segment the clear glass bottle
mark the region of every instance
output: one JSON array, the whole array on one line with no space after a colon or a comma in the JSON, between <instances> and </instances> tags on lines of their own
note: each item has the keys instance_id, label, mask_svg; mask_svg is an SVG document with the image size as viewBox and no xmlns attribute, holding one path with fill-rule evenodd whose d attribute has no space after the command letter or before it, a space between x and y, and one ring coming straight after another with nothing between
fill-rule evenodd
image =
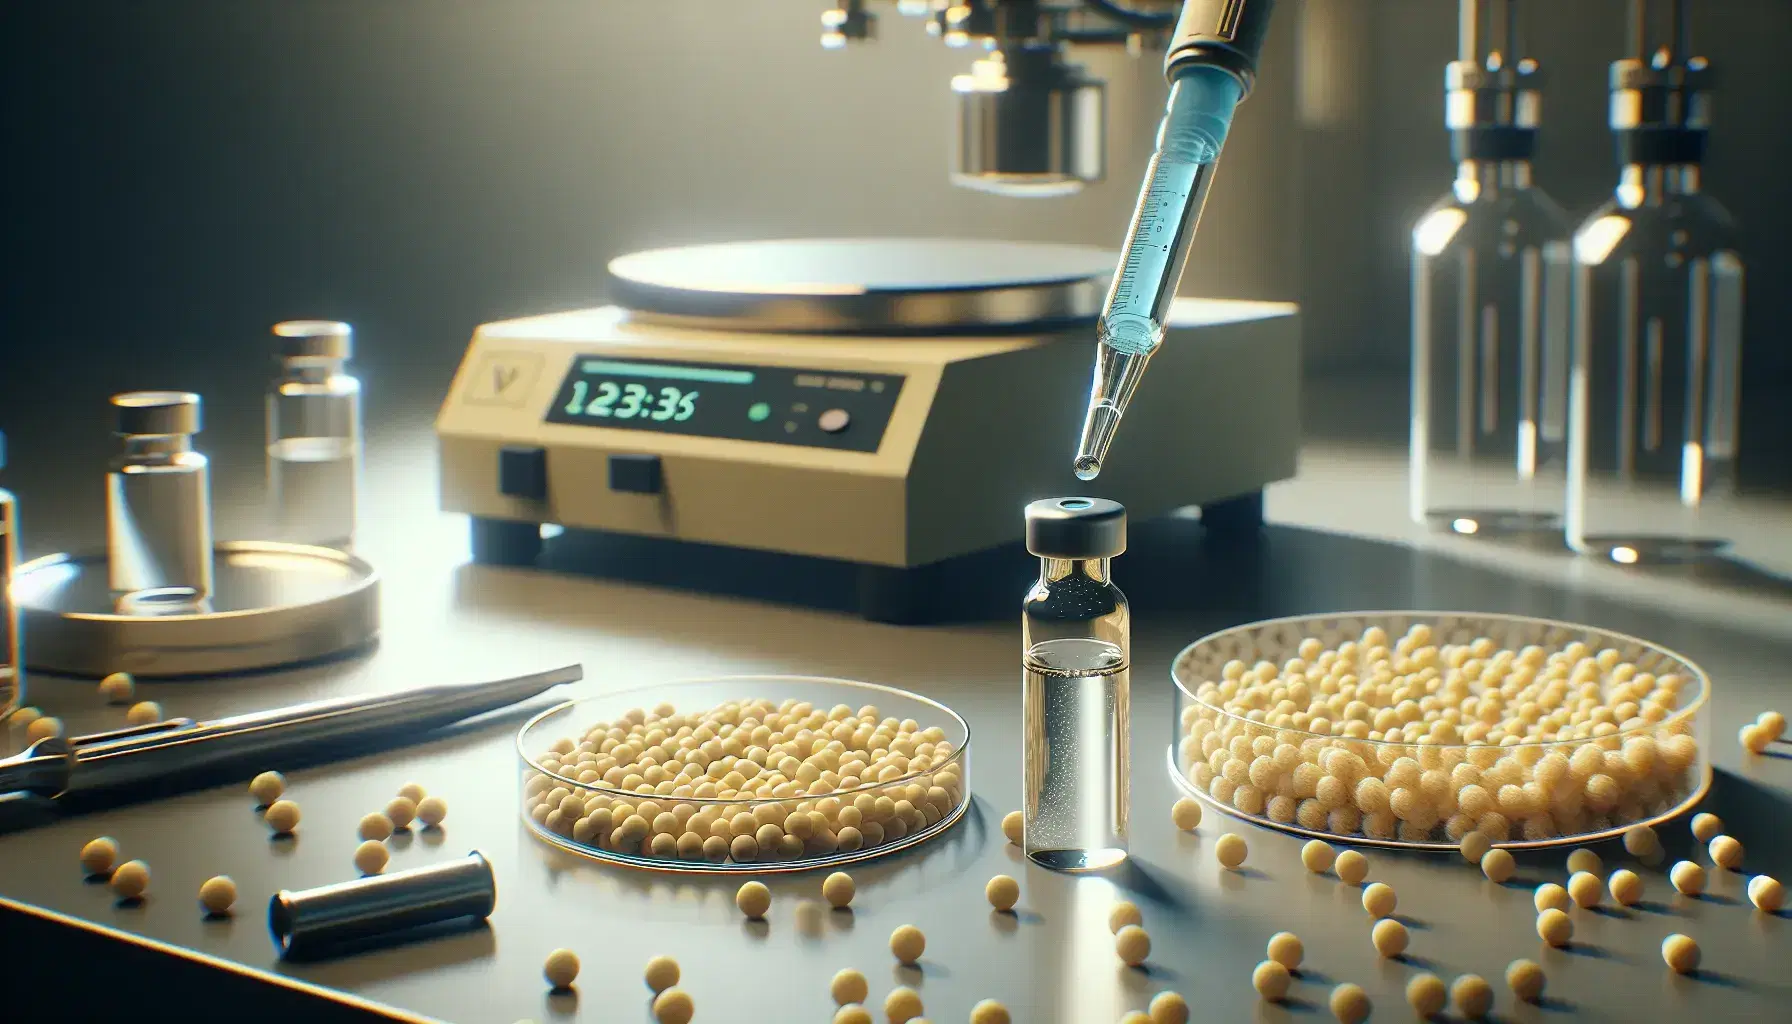
<instances>
[{"instance_id":1,"label":"clear glass bottle","mask_svg":"<svg viewBox=\"0 0 1792 1024\"><path fill-rule=\"evenodd\" d=\"M23 704L25 684L20 613L13 597L11 586L18 562L18 521L16 500L8 490L0 487L0 718L4 718ZM5 434L0 432L0 470L6 465Z\"/></svg>"},{"instance_id":2,"label":"clear glass bottle","mask_svg":"<svg viewBox=\"0 0 1792 1024\"><path fill-rule=\"evenodd\" d=\"M1070 497L1035 501L1026 507L1027 549L1041 559L1040 574L1023 604L1023 850L1033 862L1058 871L1093 871L1115 866L1127 858L1130 791L1129 726L1130 616L1126 598L1110 579L1110 560L1126 549L1126 515L1122 505L1105 499Z\"/></svg>"},{"instance_id":3,"label":"clear glass bottle","mask_svg":"<svg viewBox=\"0 0 1792 1024\"><path fill-rule=\"evenodd\" d=\"M1648 59L1621 60L1613 64L1611 117L1622 167L1614 197L1584 222L1574 239L1576 311L1571 402L1567 540L1580 553L1625 564L1695 560L1720 550L1726 542L1710 514L1735 487L1741 373L1744 266L1735 249L1735 229L1728 211L1701 190L1700 168L1709 121L1708 64L1700 58L1679 61L1683 35Z\"/></svg>"},{"instance_id":4,"label":"clear glass bottle","mask_svg":"<svg viewBox=\"0 0 1792 1024\"><path fill-rule=\"evenodd\" d=\"M271 384L267 398L267 486L276 537L286 541L347 549L352 546L357 520L362 451L360 382L344 370L352 351L352 328L347 323L309 320L276 324L272 331L279 340L280 374Z\"/></svg>"},{"instance_id":5,"label":"clear glass bottle","mask_svg":"<svg viewBox=\"0 0 1792 1024\"><path fill-rule=\"evenodd\" d=\"M1565 479L1570 287L1569 222L1563 210L1533 183L1531 163L1540 111L1537 64L1497 51L1480 54L1479 7L1464 5L1463 57L1448 66L1446 115L1457 165L1456 181L1449 192L1422 216L1412 231L1412 375L1409 492L1411 518L1420 524L1468 535L1559 530ZM1515 36L1507 11L1507 50Z\"/></svg>"},{"instance_id":6,"label":"clear glass bottle","mask_svg":"<svg viewBox=\"0 0 1792 1024\"><path fill-rule=\"evenodd\" d=\"M108 561L110 588L114 595L146 612L157 605L186 606L209 599L213 590L213 573L208 459L192 449L192 438L201 428L201 397L189 392L143 392L122 393L111 398L123 451L110 464L108 476Z\"/></svg>"}]
</instances>

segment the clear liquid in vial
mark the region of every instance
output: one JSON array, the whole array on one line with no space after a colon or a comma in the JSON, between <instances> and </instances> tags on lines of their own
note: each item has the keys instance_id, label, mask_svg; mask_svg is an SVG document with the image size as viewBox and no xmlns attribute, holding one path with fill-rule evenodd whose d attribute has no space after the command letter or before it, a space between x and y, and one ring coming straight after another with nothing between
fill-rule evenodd
<instances>
[{"instance_id":1,"label":"clear liquid in vial","mask_svg":"<svg viewBox=\"0 0 1792 1024\"><path fill-rule=\"evenodd\" d=\"M1114 644L1086 637L1039 642L1024 655L1024 851L1036 864L1059 871L1093 871L1112 867L1126 859L1129 798L1129 665L1126 652Z\"/></svg>"},{"instance_id":2,"label":"clear liquid in vial","mask_svg":"<svg viewBox=\"0 0 1792 1024\"><path fill-rule=\"evenodd\" d=\"M355 530L358 457L353 439L333 437L295 437L281 439L268 446L269 495L280 539L291 542L344 548L351 543Z\"/></svg>"}]
</instances>

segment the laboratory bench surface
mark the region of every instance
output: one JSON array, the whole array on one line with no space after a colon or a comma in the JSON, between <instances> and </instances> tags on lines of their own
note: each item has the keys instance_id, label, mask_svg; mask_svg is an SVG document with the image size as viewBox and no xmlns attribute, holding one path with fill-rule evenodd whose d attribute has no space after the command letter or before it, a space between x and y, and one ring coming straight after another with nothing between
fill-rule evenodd
<instances>
[{"instance_id":1,"label":"laboratory bench surface","mask_svg":"<svg viewBox=\"0 0 1792 1024\"><path fill-rule=\"evenodd\" d=\"M422 419L384 427L369 451L366 554L383 573L384 636L371 654L269 675L139 685L171 715L201 718L330 696L490 678L580 661L587 677L558 698L703 675L784 673L858 678L914 690L948 703L971 722L972 811L931 845L853 867L859 893L850 912L819 908L820 873L765 876L775 900L765 923L744 922L731 898L741 880L623 870L575 858L535 840L520 822L515 727L552 697L410 746L288 772L288 794L304 811L296 837L270 840L241 779L0 835L0 937L11 961L78 1006L96 982L150 1011L177 980L233 1016L322 1020L360 1013L482 1024L518 1021L650 1021L642 966L655 953L678 957L700 1020L830 1021L829 978L843 967L865 972L876 1008L896 984L917 988L933 1022L963 1021L979 999L1000 999L1019 1021L1109 1024L1166 988L1184 994L1203 1022L1324 1020L1331 986L1355 981L1373 998L1375 1019L1408 1019L1402 988L1415 971L1480 974L1496 986L1496 1017L1505 1021L1792 1020L1792 918L1755 913L1742 893L1747 876L1716 872L1706 899L1677 897L1660 870L1645 870L1647 902L1629 910L1577 912L1572 949L1544 948L1534 931L1533 884L1563 877L1562 854L1520 854L1518 880L1497 886L1456 856L1369 852L1372 879L1393 885L1413 939L1406 959L1379 959L1357 889L1301 869L1299 840L1208 812L1196 834L1179 834L1169 822L1170 660L1181 647L1214 629L1273 615L1379 608L1471 609L1563 617L1647 637L1696 659L1716 680L1710 739L1718 776L1706 802L1748 846L1748 871L1792 875L1792 744L1749 758L1735 741L1738 727L1768 706L1792 711L1792 605L1782 592L1589 570L1558 554L1410 537L1399 524L1398 475L1366 452L1309 452L1303 477L1270 493L1270 524L1257 544L1205 545L1193 519L1143 526L1115 575L1134 601L1132 861L1110 877L1061 877L1027 865L998 827L1020 798L1017 604L1029 566L1019 553L959 588L984 604L954 624L903 628L863 622L824 598L838 580L814 565L770 573L731 556L715 563L749 581L723 597L688 589L652 555L621 553L629 579L467 565L465 521L435 513L433 451ZM444 827L399 834L388 871L484 852L495 866L499 899L488 925L318 963L281 963L265 926L270 894L351 878L356 822L414 780L449 802ZM153 869L149 898L127 907L78 869L81 844L104 833ZM103 706L91 682L34 676L30 699L81 733L120 725L123 709ZM1308 956L1286 1004L1259 1003L1249 979L1270 935L1288 929L1303 938ZM1128 969L1115 956L1106 913L1120 897L1139 904L1153 945L1147 968ZM1508 962L1535 959L1549 975L1542 1005L1518 1004L1502 984ZM228 873L241 890L235 917L206 920L195 901L201 881ZM1662 966L1660 942L1673 931L1700 941L1705 970L1679 977ZM576 950L584 964L574 992L549 994L542 961L557 946ZM896 965L886 942L902 923L927 934L926 956L916 969ZM1018 914L991 913L982 888L998 872L1022 881ZM1251 844L1244 870L1221 870L1212 847L1229 830ZM271 978L346 995L354 1006L310 1005ZM251 466L217 487L226 510L253 496ZM1683 819L1663 827L1671 856L1684 855L1691 840ZM47 963L60 948L91 948L105 964ZM751 596L768 578L808 603ZM106 942L106 932L152 940L160 951ZM168 959L171 947L203 958L189 970ZM1598 847L1608 866L1626 859L1616 843ZM65 542L53 525L30 548ZM27 503L26 525L50 517Z\"/></svg>"}]
</instances>

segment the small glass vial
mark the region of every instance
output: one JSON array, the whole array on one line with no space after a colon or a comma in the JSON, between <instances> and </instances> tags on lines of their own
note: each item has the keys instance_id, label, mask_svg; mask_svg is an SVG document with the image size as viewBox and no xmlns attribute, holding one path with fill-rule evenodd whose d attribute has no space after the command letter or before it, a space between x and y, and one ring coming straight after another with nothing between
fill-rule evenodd
<instances>
[{"instance_id":1,"label":"small glass vial","mask_svg":"<svg viewBox=\"0 0 1792 1024\"><path fill-rule=\"evenodd\" d=\"M0 719L4 717L23 704L25 683L20 612L12 593L12 582L18 563L18 525L17 506L13 494L0 487ZM6 465L5 435L0 433L0 470Z\"/></svg>"},{"instance_id":2,"label":"small glass vial","mask_svg":"<svg viewBox=\"0 0 1792 1024\"><path fill-rule=\"evenodd\" d=\"M1040 574L1023 604L1023 701L1024 851L1033 862L1058 871L1093 871L1115 866L1127 858L1130 790L1129 723L1130 616L1126 598L1110 579L1110 560L1125 551L1127 514L1121 504L1105 499L1068 497L1035 501L1025 508L1027 549L1041 559Z\"/></svg>"},{"instance_id":3,"label":"small glass vial","mask_svg":"<svg viewBox=\"0 0 1792 1024\"><path fill-rule=\"evenodd\" d=\"M1709 520L1735 486L1742 354L1743 264L1735 249L1735 229L1727 210L1701 190L1700 170L1709 122L1709 66L1703 58L1684 58L1684 35L1678 32L1672 46L1612 64L1611 120L1622 167L1614 197L1584 222L1574 239L1576 303L1566 530L1569 546L1584 555L1625 564L1696 561L1725 546L1722 530Z\"/></svg>"},{"instance_id":4,"label":"small glass vial","mask_svg":"<svg viewBox=\"0 0 1792 1024\"><path fill-rule=\"evenodd\" d=\"M1410 516L1421 525L1467 535L1549 532L1558 535L1565 484L1570 288L1569 223L1565 212L1532 182L1532 162L1540 111L1537 64L1515 58L1512 11L1505 7L1506 45L1483 53L1479 5L1464 5L1461 58L1447 66L1445 110L1458 172L1452 189L1423 215L1412 231L1412 376L1409 494Z\"/></svg>"},{"instance_id":5,"label":"small glass vial","mask_svg":"<svg viewBox=\"0 0 1792 1024\"><path fill-rule=\"evenodd\" d=\"M120 599L154 604L183 605L209 600L213 589L208 459L192 449L192 436L201 430L201 398L194 393L146 391L117 394L111 400L124 450L111 462L108 478L108 559L111 591Z\"/></svg>"},{"instance_id":6,"label":"small glass vial","mask_svg":"<svg viewBox=\"0 0 1792 1024\"><path fill-rule=\"evenodd\" d=\"M352 327L342 322L305 320L277 323L272 330L279 342L280 374L273 382L267 396L267 485L276 536L279 540L347 549L352 546L356 526L362 452L361 383L343 370L352 353Z\"/></svg>"}]
</instances>

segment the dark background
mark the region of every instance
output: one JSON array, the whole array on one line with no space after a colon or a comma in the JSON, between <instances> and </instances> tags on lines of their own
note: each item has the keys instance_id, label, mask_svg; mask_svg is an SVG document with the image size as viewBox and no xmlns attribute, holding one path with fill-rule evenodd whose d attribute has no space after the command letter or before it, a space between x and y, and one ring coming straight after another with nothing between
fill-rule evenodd
<instances>
[{"instance_id":1,"label":"dark background","mask_svg":"<svg viewBox=\"0 0 1792 1024\"><path fill-rule=\"evenodd\" d=\"M207 448L258 462L261 391L271 367L265 328L280 318L317 316L352 320L373 401L438 402L475 323L601 301L604 262L629 249L706 240L807 235L948 234L1118 244L1164 96L1158 60L1095 50L1082 57L1110 82L1110 180L1068 200L1018 201L953 189L944 176L952 118L948 80L970 62L885 6L881 40L843 53L817 46L819 0L299 0L162 0L156 4L64 0L0 4L0 85L6 272L0 279L0 425L14 437L11 485L26 493L50 462L94 464L110 450L103 399L119 389L171 386L203 392L208 404ZM1284 0L1261 84L1239 118L1184 291L1304 302L1309 377L1398 380L1406 364L1406 232L1417 213L1447 187L1452 170L1441 122L1442 65L1455 53L1455 4L1446 0ZM1692 0L1694 42L1722 71L1706 184L1737 216L1750 275L1744 427L1745 478L1758 484L1784 475L1792 436L1775 405L1792 381L1790 259L1774 242L1792 235L1783 177L1792 163L1792 78L1785 66L1792 7L1786 0ZM1531 51L1549 71L1538 182L1579 217L1608 196L1615 174L1604 122L1606 62L1621 54L1622 0L1526 3ZM1398 402L1342 402L1342 428L1398 433L1405 416Z\"/></svg>"}]
</instances>

